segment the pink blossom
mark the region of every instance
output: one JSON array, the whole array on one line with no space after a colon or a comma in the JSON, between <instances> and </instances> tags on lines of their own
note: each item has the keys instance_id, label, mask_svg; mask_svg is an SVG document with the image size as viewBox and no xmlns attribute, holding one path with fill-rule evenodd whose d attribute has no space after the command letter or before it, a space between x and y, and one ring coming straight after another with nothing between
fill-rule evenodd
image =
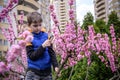
<instances>
[{"instance_id":1,"label":"pink blossom","mask_svg":"<svg viewBox=\"0 0 120 80\"><path fill-rule=\"evenodd\" d=\"M28 42L32 42L33 38L33 37L34 36L30 35L26 37L25 41Z\"/></svg>"},{"instance_id":2,"label":"pink blossom","mask_svg":"<svg viewBox=\"0 0 120 80\"><path fill-rule=\"evenodd\" d=\"M4 62L0 62L0 73L1 73L6 70L6 66Z\"/></svg>"},{"instance_id":3,"label":"pink blossom","mask_svg":"<svg viewBox=\"0 0 120 80\"><path fill-rule=\"evenodd\" d=\"M25 40L21 40L18 42L19 46L24 48L26 45L26 41Z\"/></svg>"},{"instance_id":4,"label":"pink blossom","mask_svg":"<svg viewBox=\"0 0 120 80\"><path fill-rule=\"evenodd\" d=\"M11 68L11 64L8 64L7 66L7 70L8 72Z\"/></svg>"},{"instance_id":5,"label":"pink blossom","mask_svg":"<svg viewBox=\"0 0 120 80\"><path fill-rule=\"evenodd\" d=\"M74 1L75 0L69 0L69 4L70 6L73 5Z\"/></svg>"},{"instance_id":6,"label":"pink blossom","mask_svg":"<svg viewBox=\"0 0 120 80\"><path fill-rule=\"evenodd\" d=\"M103 63L105 61L104 57L99 55L98 57L100 58Z\"/></svg>"},{"instance_id":7,"label":"pink blossom","mask_svg":"<svg viewBox=\"0 0 120 80\"><path fill-rule=\"evenodd\" d=\"M13 0L14 3L18 3L18 0Z\"/></svg>"},{"instance_id":8,"label":"pink blossom","mask_svg":"<svg viewBox=\"0 0 120 80\"><path fill-rule=\"evenodd\" d=\"M56 15L53 11L51 14L51 15L53 19L56 19Z\"/></svg>"},{"instance_id":9,"label":"pink blossom","mask_svg":"<svg viewBox=\"0 0 120 80\"><path fill-rule=\"evenodd\" d=\"M16 55L15 54L11 54L6 58L8 59L6 59L8 63L12 62L16 59Z\"/></svg>"},{"instance_id":10,"label":"pink blossom","mask_svg":"<svg viewBox=\"0 0 120 80\"><path fill-rule=\"evenodd\" d=\"M27 30L22 33L22 37L25 38L29 35L31 35L31 33Z\"/></svg>"},{"instance_id":11,"label":"pink blossom","mask_svg":"<svg viewBox=\"0 0 120 80\"><path fill-rule=\"evenodd\" d=\"M54 10L54 5L50 5L49 8L50 12L53 12Z\"/></svg>"},{"instance_id":12,"label":"pink blossom","mask_svg":"<svg viewBox=\"0 0 120 80\"><path fill-rule=\"evenodd\" d=\"M7 4L5 8L4 7L0 13L0 21L6 17L11 9L15 6L13 5L17 5L15 4L19 1L17 0L10 0L8 4Z\"/></svg>"}]
</instances>

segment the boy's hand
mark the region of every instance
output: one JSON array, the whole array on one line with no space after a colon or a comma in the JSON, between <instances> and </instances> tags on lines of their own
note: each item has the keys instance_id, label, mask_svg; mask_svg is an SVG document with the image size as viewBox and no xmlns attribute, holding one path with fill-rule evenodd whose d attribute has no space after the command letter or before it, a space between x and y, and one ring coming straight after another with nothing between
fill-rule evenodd
<instances>
[{"instance_id":1,"label":"boy's hand","mask_svg":"<svg viewBox=\"0 0 120 80\"><path fill-rule=\"evenodd\" d=\"M49 39L45 41L42 45L43 48L50 46L51 46L51 41Z\"/></svg>"},{"instance_id":2,"label":"boy's hand","mask_svg":"<svg viewBox=\"0 0 120 80\"><path fill-rule=\"evenodd\" d=\"M57 67L55 67L55 72L58 73L59 68ZM61 72L59 72L58 76L60 77L61 76Z\"/></svg>"},{"instance_id":3,"label":"boy's hand","mask_svg":"<svg viewBox=\"0 0 120 80\"><path fill-rule=\"evenodd\" d=\"M59 68L57 67L55 67L55 72L58 73Z\"/></svg>"}]
</instances>

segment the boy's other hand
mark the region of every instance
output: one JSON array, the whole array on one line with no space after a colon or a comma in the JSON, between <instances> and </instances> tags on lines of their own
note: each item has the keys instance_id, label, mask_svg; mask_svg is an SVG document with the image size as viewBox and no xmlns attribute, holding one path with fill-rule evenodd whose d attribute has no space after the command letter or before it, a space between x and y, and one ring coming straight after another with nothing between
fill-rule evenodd
<instances>
[{"instance_id":1,"label":"boy's other hand","mask_svg":"<svg viewBox=\"0 0 120 80\"><path fill-rule=\"evenodd\" d=\"M50 46L51 46L51 39L50 41L49 39L45 41L42 45L43 48Z\"/></svg>"},{"instance_id":2,"label":"boy's other hand","mask_svg":"<svg viewBox=\"0 0 120 80\"><path fill-rule=\"evenodd\" d=\"M58 73L58 71L59 71L59 68L57 67L55 67L55 71L58 75L60 77L61 76L61 72Z\"/></svg>"},{"instance_id":3,"label":"boy's other hand","mask_svg":"<svg viewBox=\"0 0 120 80\"><path fill-rule=\"evenodd\" d=\"M59 68L57 67L55 67L55 72L58 73Z\"/></svg>"}]
</instances>

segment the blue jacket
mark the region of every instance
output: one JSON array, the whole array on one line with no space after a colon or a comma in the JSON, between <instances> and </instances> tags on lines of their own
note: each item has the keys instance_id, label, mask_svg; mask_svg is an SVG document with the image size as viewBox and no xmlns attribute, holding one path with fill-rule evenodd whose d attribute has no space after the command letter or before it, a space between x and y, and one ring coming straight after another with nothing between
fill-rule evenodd
<instances>
[{"instance_id":1,"label":"blue jacket","mask_svg":"<svg viewBox=\"0 0 120 80\"><path fill-rule=\"evenodd\" d=\"M28 50L27 48L27 52L28 60L27 58L28 62L28 68L32 68L40 70L43 70L47 68L51 68L51 59L50 54L48 50L48 48L43 48L42 45L44 41L48 39L48 37L47 33L43 32L39 32L41 33L36 34L38 33L32 33L34 38L33 37L32 46L29 46Z\"/></svg>"}]
</instances>

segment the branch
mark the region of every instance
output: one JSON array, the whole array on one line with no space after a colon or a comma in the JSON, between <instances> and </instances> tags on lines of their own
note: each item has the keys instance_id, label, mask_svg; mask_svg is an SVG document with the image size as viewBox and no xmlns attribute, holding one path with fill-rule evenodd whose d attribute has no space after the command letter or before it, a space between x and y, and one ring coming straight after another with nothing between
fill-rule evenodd
<instances>
[{"instance_id":1,"label":"branch","mask_svg":"<svg viewBox=\"0 0 120 80\"><path fill-rule=\"evenodd\" d=\"M86 75L85 80L87 80L88 75L88 71L89 65L87 67L87 71Z\"/></svg>"},{"instance_id":2,"label":"branch","mask_svg":"<svg viewBox=\"0 0 120 80\"><path fill-rule=\"evenodd\" d=\"M60 72L64 66L64 65L67 61L69 57L69 56L68 54L64 61L59 68L58 72L57 72L54 80L57 80L58 78L58 76Z\"/></svg>"},{"instance_id":3,"label":"branch","mask_svg":"<svg viewBox=\"0 0 120 80\"><path fill-rule=\"evenodd\" d=\"M74 66L73 66L69 76L68 80L70 80L74 69Z\"/></svg>"},{"instance_id":4,"label":"branch","mask_svg":"<svg viewBox=\"0 0 120 80\"><path fill-rule=\"evenodd\" d=\"M18 72L11 69L9 70L13 73L15 73L19 75L25 76L25 74L21 73Z\"/></svg>"},{"instance_id":5,"label":"branch","mask_svg":"<svg viewBox=\"0 0 120 80\"><path fill-rule=\"evenodd\" d=\"M116 75L115 73L113 77L108 80L119 80L120 79L120 75L118 69Z\"/></svg>"},{"instance_id":6,"label":"branch","mask_svg":"<svg viewBox=\"0 0 120 80\"><path fill-rule=\"evenodd\" d=\"M59 26L58 27L59 33L61 34L62 33Z\"/></svg>"},{"instance_id":7,"label":"branch","mask_svg":"<svg viewBox=\"0 0 120 80\"><path fill-rule=\"evenodd\" d=\"M119 75L117 80L120 80L120 76Z\"/></svg>"},{"instance_id":8,"label":"branch","mask_svg":"<svg viewBox=\"0 0 120 80\"><path fill-rule=\"evenodd\" d=\"M114 75L113 77L108 80L114 80L120 75Z\"/></svg>"},{"instance_id":9,"label":"branch","mask_svg":"<svg viewBox=\"0 0 120 80\"><path fill-rule=\"evenodd\" d=\"M26 70L26 68L24 64L23 65L22 61L17 58L17 62L21 65L23 66L24 70Z\"/></svg>"},{"instance_id":10,"label":"branch","mask_svg":"<svg viewBox=\"0 0 120 80\"><path fill-rule=\"evenodd\" d=\"M120 80L120 74L118 70L117 71L118 76L117 80Z\"/></svg>"}]
</instances>

